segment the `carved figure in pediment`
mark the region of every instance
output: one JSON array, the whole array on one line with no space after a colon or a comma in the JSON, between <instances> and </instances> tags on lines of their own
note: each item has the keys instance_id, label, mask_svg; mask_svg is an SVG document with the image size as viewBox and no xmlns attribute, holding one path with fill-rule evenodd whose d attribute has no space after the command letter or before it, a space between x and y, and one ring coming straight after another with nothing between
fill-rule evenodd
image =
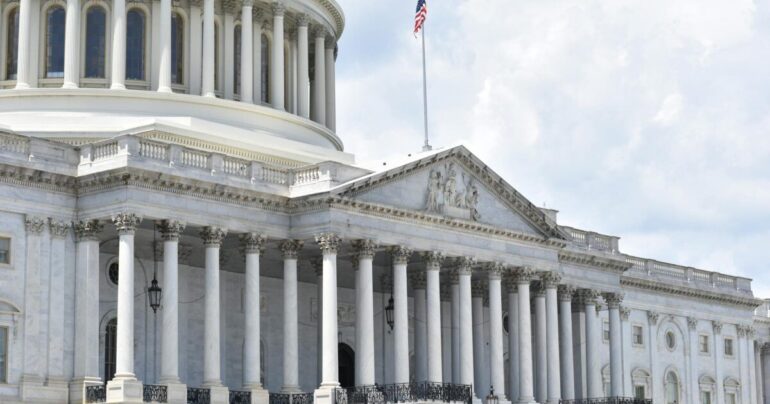
<instances>
[{"instance_id":1,"label":"carved figure in pediment","mask_svg":"<svg viewBox=\"0 0 770 404\"><path fill-rule=\"evenodd\" d=\"M442 190L441 179L441 173L435 169L431 171L430 176L428 188L427 212L440 212L439 201L439 197Z\"/></svg>"}]
</instances>

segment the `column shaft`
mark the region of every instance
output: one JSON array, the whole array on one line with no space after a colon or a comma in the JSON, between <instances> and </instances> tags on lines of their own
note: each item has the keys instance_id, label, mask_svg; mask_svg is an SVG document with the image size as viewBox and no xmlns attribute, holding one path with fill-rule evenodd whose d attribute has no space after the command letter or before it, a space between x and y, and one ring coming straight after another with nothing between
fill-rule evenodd
<instances>
[{"instance_id":1,"label":"column shaft","mask_svg":"<svg viewBox=\"0 0 770 404\"><path fill-rule=\"evenodd\" d=\"M547 334L546 319L546 306L544 290L538 290L534 297L535 313L534 341L535 345L534 349L535 355L535 397L536 401L543 403L547 401L548 379L548 374L547 361L548 353L546 343Z\"/></svg>"},{"instance_id":2,"label":"column shaft","mask_svg":"<svg viewBox=\"0 0 770 404\"><path fill-rule=\"evenodd\" d=\"M426 272L427 294L427 343L427 362L428 367L427 372L427 381L432 382L442 382L442 366L441 311L440 280L439 273L440 268L438 262L430 263Z\"/></svg>"},{"instance_id":3,"label":"column shaft","mask_svg":"<svg viewBox=\"0 0 770 404\"><path fill-rule=\"evenodd\" d=\"M125 89L126 49L126 9L125 0L114 0L112 4L112 62L111 89Z\"/></svg>"},{"instance_id":4,"label":"column shaft","mask_svg":"<svg viewBox=\"0 0 770 404\"><path fill-rule=\"evenodd\" d=\"M375 381L374 321L373 290L373 270L374 244L369 240L360 240L355 246L357 250L356 295L356 336L355 340L357 357L355 372L355 378L356 384L365 386L374 385Z\"/></svg>"},{"instance_id":5,"label":"column shaft","mask_svg":"<svg viewBox=\"0 0 770 404\"><path fill-rule=\"evenodd\" d=\"M240 102L253 103L253 38L252 7L253 0L243 2L241 16L241 52L240 67L241 71L240 78Z\"/></svg>"},{"instance_id":6,"label":"column shaft","mask_svg":"<svg viewBox=\"0 0 770 404\"><path fill-rule=\"evenodd\" d=\"M77 88L79 84L80 68L79 70L80 30L80 0L67 0L67 6L65 28L65 39L64 72L63 88Z\"/></svg>"},{"instance_id":7,"label":"column shaft","mask_svg":"<svg viewBox=\"0 0 770 404\"><path fill-rule=\"evenodd\" d=\"M284 15L285 9L283 5L279 3L273 3L273 33L271 61L270 88L269 86L271 103L275 109L284 110L285 108L284 66L285 62L284 59L285 55L284 50Z\"/></svg>"},{"instance_id":8,"label":"column shaft","mask_svg":"<svg viewBox=\"0 0 770 404\"><path fill-rule=\"evenodd\" d=\"M326 101L325 66L325 30L321 29L316 31L315 41L314 90L313 114L312 119L322 125L326 125L326 110L325 105Z\"/></svg>"},{"instance_id":9,"label":"column shaft","mask_svg":"<svg viewBox=\"0 0 770 404\"><path fill-rule=\"evenodd\" d=\"M203 39L202 64L201 95L209 97L215 97L215 57L216 59L215 48L214 0L203 0Z\"/></svg>"},{"instance_id":10,"label":"column shaft","mask_svg":"<svg viewBox=\"0 0 770 404\"><path fill-rule=\"evenodd\" d=\"M305 14L299 17L297 30L298 52L298 82L297 86L298 108L298 115L308 119L310 115L309 80L309 50L308 27L308 18Z\"/></svg>"},{"instance_id":11,"label":"column shaft","mask_svg":"<svg viewBox=\"0 0 770 404\"><path fill-rule=\"evenodd\" d=\"M326 48L325 61L325 80L326 88L325 86L326 98L325 102L326 114L326 125L331 131L336 131L336 106L335 71L335 55L334 44L331 44L331 47Z\"/></svg>"},{"instance_id":12,"label":"column shaft","mask_svg":"<svg viewBox=\"0 0 770 404\"><path fill-rule=\"evenodd\" d=\"M572 336L572 295L575 291L570 287L561 287L559 291L560 316L559 319L560 325L559 336L561 375L561 397L565 400L571 400L575 399L575 393L574 382L575 378L574 373L573 343Z\"/></svg>"},{"instance_id":13,"label":"column shaft","mask_svg":"<svg viewBox=\"0 0 770 404\"><path fill-rule=\"evenodd\" d=\"M546 326L547 364L548 376L547 399L550 404L558 404L562 396L561 387L561 366L559 354L559 328L558 307L557 282L550 283L546 280Z\"/></svg>"},{"instance_id":14,"label":"column shaft","mask_svg":"<svg viewBox=\"0 0 770 404\"><path fill-rule=\"evenodd\" d=\"M37 27L37 24L31 24L32 6L32 0L20 0L19 15L18 46L17 44L17 68L16 89L23 89L30 88L29 77L29 66L31 55L30 48L31 41L30 39L32 27Z\"/></svg>"},{"instance_id":15,"label":"column shaft","mask_svg":"<svg viewBox=\"0 0 770 404\"><path fill-rule=\"evenodd\" d=\"M502 400L506 399L504 364L503 339L503 326L502 322L503 318L502 306L501 283L502 267L498 266L490 267L488 291L489 295L490 337L490 356L491 384L494 389L495 394Z\"/></svg>"},{"instance_id":16,"label":"column shaft","mask_svg":"<svg viewBox=\"0 0 770 404\"><path fill-rule=\"evenodd\" d=\"M409 340L407 276L407 264L408 258L411 254L410 250L401 247L393 250L393 286L394 308L394 327L393 331L394 339L394 350L395 354L394 363L394 383L407 383L410 381L409 372Z\"/></svg>"}]
</instances>

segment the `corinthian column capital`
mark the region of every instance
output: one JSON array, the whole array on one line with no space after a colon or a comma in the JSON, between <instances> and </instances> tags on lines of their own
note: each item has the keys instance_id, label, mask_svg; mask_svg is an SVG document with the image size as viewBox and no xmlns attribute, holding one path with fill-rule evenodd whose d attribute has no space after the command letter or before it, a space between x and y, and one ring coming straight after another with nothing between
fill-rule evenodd
<instances>
[{"instance_id":1,"label":"corinthian column capital","mask_svg":"<svg viewBox=\"0 0 770 404\"><path fill-rule=\"evenodd\" d=\"M131 235L135 233L136 227L142 222L142 217L134 213L122 212L124 213L119 213L112 216L112 220L117 230L119 235Z\"/></svg>"}]
</instances>

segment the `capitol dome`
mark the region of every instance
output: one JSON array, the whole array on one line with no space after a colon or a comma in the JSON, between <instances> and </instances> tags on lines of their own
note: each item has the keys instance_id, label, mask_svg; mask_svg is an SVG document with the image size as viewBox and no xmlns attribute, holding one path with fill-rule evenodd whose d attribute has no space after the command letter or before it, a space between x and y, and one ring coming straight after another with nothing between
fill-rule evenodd
<instances>
[{"instance_id":1,"label":"capitol dome","mask_svg":"<svg viewBox=\"0 0 770 404\"><path fill-rule=\"evenodd\" d=\"M163 0L157 1L91 0L0 1L0 79L0 106L0 131L58 141L78 146L127 134L284 167L296 167L328 160L351 164L353 156L343 151L343 143L335 133L335 74L336 44L344 28L344 15L335 0L223 0Z\"/></svg>"}]
</instances>

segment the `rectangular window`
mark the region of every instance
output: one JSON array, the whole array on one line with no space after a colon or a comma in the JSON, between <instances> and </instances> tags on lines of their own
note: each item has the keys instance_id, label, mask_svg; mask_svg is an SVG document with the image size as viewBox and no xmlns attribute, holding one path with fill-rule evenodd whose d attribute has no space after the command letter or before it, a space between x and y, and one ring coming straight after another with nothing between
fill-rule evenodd
<instances>
[{"instance_id":1,"label":"rectangular window","mask_svg":"<svg viewBox=\"0 0 770 404\"><path fill-rule=\"evenodd\" d=\"M707 335L700 335L699 338L699 349L700 353L704 353L706 354L710 352L709 341L709 336Z\"/></svg>"},{"instance_id":2,"label":"rectangular window","mask_svg":"<svg viewBox=\"0 0 770 404\"><path fill-rule=\"evenodd\" d=\"M644 344L643 331L643 327L641 326L633 326L633 344L638 346L642 346Z\"/></svg>"},{"instance_id":3,"label":"rectangular window","mask_svg":"<svg viewBox=\"0 0 770 404\"><path fill-rule=\"evenodd\" d=\"M11 254L11 239L6 237L0 237L0 264L10 264Z\"/></svg>"},{"instance_id":4,"label":"rectangular window","mask_svg":"<svg viewBox=\"0 0 770 404\"><path fill-rule=\"evenodd\" d=\"M7 371L8 341L8 327L0 327L0 383L7 383Z\"/></svg>"},{"instance_id":5,"label":"rectangular window","mask_svg":"<svg viewBox=\"0 0 770 404\"><path fill-rule=\"evenodd\" d=\"M608 322L604 322L603 325L603 339L606 343L607 342L610 340L610 335L609 324Z\"/></svg>"},{"instance_id":6,"label":"rectangular window","mask_svg":"<svg viewBox=\"0 0 770 404\"><path fill-rule=\"evenodd\" d=\"M701 403L702 404L711 404L711 392L709 391L701 391L700 397Z\"/></svg>"},{"instance_id":7,"label":"rectangular window","mask_svg":"<svg viewBox=\"0 0 770 404\"><path fill-rule=\"evenodd\" d=\"M724 355L732 357L734 354L733 343L733 339L731 338L725 338L724 341Z\"/></svg>"},{"instance_id":8,"label":"rectangular window","mask_svg":"<svg viewBox=\"0 0 770 404\"><path fill-rule=\"evenodd\" d=\"M645 399L645 386L643 385L638 385L634 387L634 398L639 399Z\"/></svg>"}]
</instances>

